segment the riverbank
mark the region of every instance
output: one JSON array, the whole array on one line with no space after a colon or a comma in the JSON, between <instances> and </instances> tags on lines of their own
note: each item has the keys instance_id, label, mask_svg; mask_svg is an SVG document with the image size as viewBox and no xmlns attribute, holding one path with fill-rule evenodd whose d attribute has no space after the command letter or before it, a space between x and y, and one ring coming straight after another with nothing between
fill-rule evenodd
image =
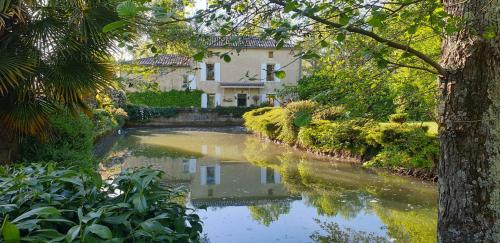
<instances>
[{"instance_id":1,"label":"riverbank","mask_svg":"<svg viewBox=\"0 0 500 243\"><path fill-rule=\"evenodd\" d=\"M300 113L300 109L271 108L267 107L248 112L243 116L245 120L244 125L249 131L272 141L289 145L314 153L323 155L333 158L359 163L368 168L382 168L393 173L405 176L410 176L429 181L437 181L436 165L438 158L438 144L436 136L428 132L429 128L421 125L398 123L382 124L366 119L344 119L332 120L312 119L307 125L297 126L294 122L294 118Z\"/></svg>"}]
</instances>

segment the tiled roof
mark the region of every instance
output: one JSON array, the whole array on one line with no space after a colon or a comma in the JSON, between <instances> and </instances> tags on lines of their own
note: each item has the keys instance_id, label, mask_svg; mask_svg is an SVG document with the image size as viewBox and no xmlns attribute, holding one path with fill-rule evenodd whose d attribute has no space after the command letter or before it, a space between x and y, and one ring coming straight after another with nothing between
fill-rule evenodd
<instances>
[{"instance_id":1,"label":"tiled roof","mask_svg":"<svg viewBox=\"0 0 500 243\"><path fill-rule=\"evenodd\" d=\"M277 44L276 40L268 39L261 39L260 37L252 36L238 36L240 37L232 36L207 36L206 39L207 46L213 48L233 48L237 47L246 48L276 48ZM290 43L285 43L283 48L293 48L293 45L289 44Z\"/></svg>"},{"instance_id":2,"label":"tiled roof","mask_svg":"<svg viewBox=\"0 0 500 243\"><path fill-rule=\"evenodd\" d=\"M164 55L159 55L155 57L151 57L143 58L126 62L124 63L129 64L134 64L148 66L162 66L183 67L189 67L191 64L191 59L190 57L174 54L162 54Z\"/></svg>"}]
</instances>

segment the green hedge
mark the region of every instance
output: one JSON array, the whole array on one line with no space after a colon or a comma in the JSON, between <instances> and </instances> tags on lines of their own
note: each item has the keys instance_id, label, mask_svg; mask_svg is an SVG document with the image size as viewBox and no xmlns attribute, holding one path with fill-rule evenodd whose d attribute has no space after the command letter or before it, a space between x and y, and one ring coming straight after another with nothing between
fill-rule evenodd
<instances>
[{"instance_id":1,"label":"green hedge","mask_svg":"<svg viewBox=\"0 0 500 243\"><path fill-rule=\"evenodd\" d=\"M142 105L134 105L128 104L125 109L128 115L129 120L137 122L137 121L142 122L146 121L150 119L161 117L169 118L170 117L174 117L178 115L178 109L173 107L150 107Z\"/></svg>"},{"instance_id":2,"label":"green hedge","mask_svg":"<svg viewBox=\"0 0 500 243\"><path fill-rule=\"evenodd\" d=\"M201 107L201 95L203 92L198 90L188 91L181 91L173 90L166 92L132 92L127 94L128 102L132 104L139 105L143 105L151 107Z\"/></svg>"},{"instance_id":3,"label":"green hedge","mask_svg":"<svg viewBox=\"0 0 500 243\"><path fill-rule=\"evenodd\" d=\"M295 144L313 151L325 153L340 153L363 158L368 166L394 168L423 169L429 171L433 171L438 160L439 149L437 136L427 133L428 127L424 126L416 126L412 124L400 123L380 124L371 120L359 118L353 119L321 120L317 118L318 111L326 109L315 108L314 103L297 102L289 104L286 108L273 108L265 107L248 112L243 115L245 127L249 130L271 139L291 144ZM304 110L311 113L312 121L302 124L296 124L298 114L304 114ZM341 109L330 109L336 118L342 117L338 114Z\"/></svg>"}]
</instances>

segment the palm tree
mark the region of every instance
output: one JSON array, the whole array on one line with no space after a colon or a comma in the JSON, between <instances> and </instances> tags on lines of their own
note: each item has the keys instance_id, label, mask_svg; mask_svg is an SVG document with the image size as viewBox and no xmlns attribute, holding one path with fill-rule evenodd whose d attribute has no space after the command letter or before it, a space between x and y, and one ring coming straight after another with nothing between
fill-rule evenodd
<instances>
[{"instance_id":1,"label":"palm tree","mask_svg":"<svg viewBox=\"0 0 500 243\"><path fill-rule=\"evenodd\" d=\"M115 37L112 33L103 33L102 28L107 24L117 20L112 1L96 0L0 0L0 133L0 137L7 136L11 138L28 135L44 138L48 133L48 117L59 107L64 107L74 111L82 110L89 111L83 99L98 90L109 86L114 77L112 66L108 60Z\"/></svg>"}]
</instances>

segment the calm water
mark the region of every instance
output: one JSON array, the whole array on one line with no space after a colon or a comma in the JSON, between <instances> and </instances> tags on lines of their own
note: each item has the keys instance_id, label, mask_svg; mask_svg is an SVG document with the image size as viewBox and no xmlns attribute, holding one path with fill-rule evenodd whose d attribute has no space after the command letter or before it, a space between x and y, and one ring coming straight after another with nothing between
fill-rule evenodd
<instances>
[{"instance_id":1,"label":"calm water","mask_svg":"<svg viewBox=\"0 0 500 243\"><path fill-rule=\"evenodd\" d=\"M309 154L284 146L277 145L237 131L238 129L149 129L145 130L130 130L116 142L103 169L103 177L118 172L124 168L151 166L166 172L165 184L186 186L189 191L185 203L191 207L208 206L207 210L197 210L204 223L205 239L210 242L259 242L333 242L346 237L353 241L360 240L406 242L435 242L435 233L437 213L437 195L435 185L362 168L352 164L317 158Z\"/></svg>"}]
</instances>

